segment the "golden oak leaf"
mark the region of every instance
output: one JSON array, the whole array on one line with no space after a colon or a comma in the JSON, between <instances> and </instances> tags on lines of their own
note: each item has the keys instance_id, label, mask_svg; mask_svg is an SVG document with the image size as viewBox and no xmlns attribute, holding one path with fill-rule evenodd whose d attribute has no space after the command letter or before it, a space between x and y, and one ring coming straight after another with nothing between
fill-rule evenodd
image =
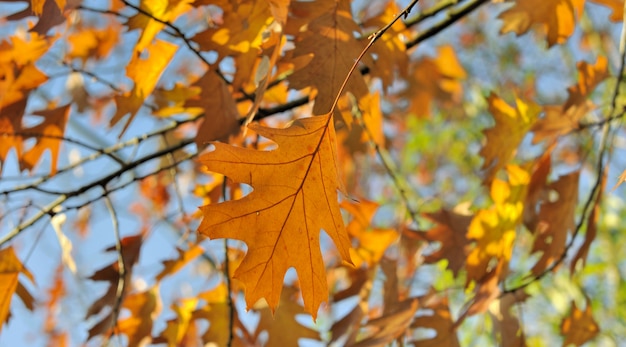
<instances>
[{"instance_id":1,"label":"golden oak leaf","mask_svg":"<svg viewBox=\"0 0 626 347\"><path fill-rule=\"evenodd\" d=\"M408 57L406 53L406 45L402 39L406 26L402 21L396 21L388 30L370 49L368 53L377 59L372 59L374 63L371 67L371 75L380 78L384 88L389 88L396 78L395 74L397 73L401 76L406 76L408 73ZM389 1L385 7L382 13L365 21L362 26L374 28L376 30L383 27L392 21L397 14L401 11L395 1Z\"/></svg>"},{"instance_id":2,"label":"golden oak leaf","mask_svg":"<svg viewBox=\"0 0 626 347\"><path fill-rule=\"evenodd\" d=\"M127 25L129 30L141 29L141 33L135 48L136 51L141 52L148 47L156 36L164 26L163 21L174 22L175 19L190 8L189 3L193 0L141 0L139 3L139 8L152 16L150 17L145 14L140 12L129 18ZM160 19L162 21L158 21L152 18Z\"/></svg>"},{"instance_id":3,"label":"golden oak leaf","mask_svg":"<svg viewBox=\"0 0 626 347\"><path fill-rule=\"evenodd\" d=\"M420 316L416 317L411 325L411 328L420 328L433 329L436 333L435 337L428 339L424 339L412 341L413 345L416 347L460 347L453 320L449 309L449 305L447 296L440 297L434 296L425 300L424 308L432 310L432 314Z\"/></svg>"},{"instance_id":4,"label":"golden oak leaf","mask_svg":"<svg viewBox=\"0 0 626 347\"><path fill-rule=\"evenodd\" d=\"M498 18L502 19L504 23L499 33L515 32L518 36L525 33L534 25L540 25L547 34L547 41L549 46L564 43L574 31L577 18L582 15L584 7L585 0L555 0L551 1L537 0L518 0L512 7L500 14Z\"/></svg>"},{"instance_id":5,"label":"golden oak leaf","mask_svg":"<svg viewBox=\"0 0 626 347\"><path fill-rule=\"evenodd\" d=\"M154 320L159 314L161 310L161 304L158 287L155 286L144 292L132 294L125 297L122 307L130 311L130 317L121 320L117 322L116 333L124 334L128 337L127 346L132 347L144 346L151 341L151 334Z\"/></svg>"},{"instance_id":6,"label":"golden oak leaf","mask_svg":"<svg viewBox=\"0 0 626 347\"><path fill-rule=\"evenodd\" d=\"M194 311L200 299L194 297L181 300L181 305L172 305L172 309L176 315L175 319L171 319L166 322L166 328L157 337L152 340L153 344L165 343L168 347L181 346L186 346L185 341L194 338L196 332L194 329L195 325L193 321L191 320L193 311Z\"/></svg>"},{"instance_id":7,"label":"golden oak leaf","mask_svg":"<svg viewBox=\"0 0 626 347\"><path fill-rule=\"evenodd\" d=\"M199 148L204 148L208 142L218 140L227 142L229 136L237 133L240 127L238 120L240 116L234 99L226 83L216 74L214 70L210 70L206 72L207 73L193 84L192 88L199 89L199 94L191 97L185 102L184 107L192 109L198 107L203 114L203 121L198 130L195 141Z\"/></svg>"},{"instance_id":8,"label":"golden oak leaf","mask_svg":"<svg viewBox=\"0 0 626 347\"><path fill-rule=\"evenodd\" d=\"M512 107L494 93L488 97L489 111L493 115L495 122L495 126L485 130L483 132L487 140L485 145L480 149L480 154L485 160L481 169L486 170L483 182L488 186L499 170L507 165L509 161L515 154L517 148L530 128L537 118L540 112L540 107L533 103L526 103L521 100L516 98L516 108Z\"/></svg>"},{"instance_id":9,"label":"golden oak leaf","mask_svg":"<svg viewBox=\"0 0 626 347\"><path fill-rule=\"evenodd\" d=\"M490 195L494 204L489 208L480 210L471 221L467 234L468 239L475 240L476 244L467 257L466 264L468 285L472 280L480 283L487 274L491 272L491 263L495 260L505 268L512 255L513 243L516 237L516 229L521 222L527 186L530 180L530 175L525 169L509 164L507 171L509 178L509 183L495 178L492 183Z\"/></svg>"},{"instance_id":10,"label":"golden oak leaf","mask_svg":"<svg viewBox=\"0 0 626 347\"><path fill-rule=\"evenodd\" d=\"M313 109L313 114L323 114L329 112L332 104L343 82L354 62L364 48L364 44L356 39L353 33L360 32L360 28L353 20L350 7L350 0L333 1L329 11L322 14L308 23L308 30L300 34L300 38L293 52L293 58L313 55L312 59L305 67L294 72L288 79L290 87L298 90L308 87L316 88L317 92ZM345 92L349 91L358 99L368 93L367 86L361 74L355 73L350 76ZM329 6L323 2L319 6ZM370 62L368 57L365 62Z\"/></svg>"},{"instance_id":11,"label":"golden oak leaf","mask_svg":"<svg viewBox=\"0 0 626 347\"><path fill-rule=\"evenodd\" d=\"M235 181L252 185L253 191L242 199L200 207L204 217L199 227L201 233L211 238L230 238L244 241L248 247L248 253L235 273L235 277L243 282L246 288L245 294L248 308L261 298L265 298L273 310L278 305L284 276L288 268L294 267L299 279L306 311L315 317L320 304L328 299L327 281L319 243L319 233L322 228L335 243L343 260L350 262L349 248L350 242L345 229L337 200L337 191L340 187L337 170L334 128L331 123L330 114L295 121L290 127L283 129L266 128L258 125L248 127L275 142L279 147L272 151L260 151L235 147L220 143L213 143L215 150L202 156L200 160L209 170L222 173Z\"/></svg>"},{"instance_id":12,"label":"golden oak leaf","mask_svg":"<svg viewBox=\"0 0 626 347\"><path fill-rule=\"evenodd\" d=\"M20 273L26 275L30 280L34 282L34 279L32 275L23 265L15 253L11 246L0 251L0 332L5 321L8 319L10 305L13 295L21 285L18 284L18 277Z\"/></svg>"},{"instance_id":13,"label":"golden oak leaf","mask_svg":"<svg viewBox=\"0 0 626 347\"><path fill-rule=\"evenodd\" d=\"M443 209L437 212L427 214L426 217L438 224L426 232L414 232L413 234L420 239L433 243L436 242L440 244L439 248L433 252L423 256L425 263L430 264L446 259L448 263L447 268L452 271L454 277L458 276L460 270L464 267L467 255L468 255L470 242L466 236L471 221L473 217L471 216L459 214L453 211Z\"/></svg>"},{"instance_id":14,"label":"golden oak leaf","mask_svg":"<svg viewBox=\"0 0 626 347\"><path fill-rule=\"evenodd\" d=\"M200 108L187 109L183 106L187 100L191 98L196 97L202 92L201 88L194 86L188 86L177 82L172 89L167 89L160 87L156 87L153 93L154 101L156 108L153 112L154 116L164 117L168 117L186 112L193 115L201 114L205 111Z\"/></svg>"},{"instance_id":15,"label":"golden oak leaf","mask_svg":"<svg viewBox=\"0 0 626 347\"><path fill-rule=\"evenodd\" d=\"M60 145L61 145L66 123L69 116L70 104L56 108L36 112L33 114L45 117L42 123L30 128L24 129L24 135L37 138L34 146L24 153L20 160L20 168L25 169L32 170L47 149L51 155L51 163L50 174L56 173Z\"/></svg>"},{"instance_id":16,"label":"golden oak leaf","mask_svg":"<svg viewBox=\"0 0 626 347\"><path fill-rule=\"evenodd\" d=\"M591 0L591 1L608 7L613 11L609 19L614 22L622 22L624 14L624 4L623 0Z\"/></svg>"},{"instance_id":17,"label":"golden oak leaf","mask_svg":"<svg viewBox=\"0 0 626 347\"><path fill-rule=\"evenodd\" d=\"M351 258L355 266L358 267L365 263L368 267L372 267L380 261L387 248L398 239L398 233L393 229L372 228L371 225L373 218L379 205L373 201L361 200L357 203L346 201L342 202L340 206L346 211L350 213L353 217L346 229L351 237L358 241L358 247L350 249Z\"/></svg>"},{"instance_id":18,"label":"golden oak leaf","mask_svg":"<svg viewBox=\"0 0 626 347\"><path fill-rule=\"evenodd\" d=\"M177 249L178 256L177 259L163 261L164 269L154 278L157 282L165 277L175 273L202 254L204 251L204 249L198 245L194 245L189 249L185 251L178 248Z\"/></svg>"},{"instance_id":19,"label":"golden oak leaf","mask_svg":"<svg viewBox=\"0 0 626 347\"><path fill-rule=\"evenodd\" d=\"M562 346L568 346L572 344L576 346L580 346L592 339L598 334L600 330L598 324L594 319L591 310L591 302L587 297L585 311L581 311L576 305L576 303L572 300L572 309L569 317L564 318L560 326L561 333L565 338Z\"/></svg>"},{"instance_id":20,"label":"golden oak leaf","mask_svg":"<svg viewBox=\"0 0 626 347\"><path fill-rule=\"evenodd\" d=\"M552 183L545 187L547 193L546 199L541 206L536 227L533 231L536 235L532 250L536 252L540 251L543 254L532 269L533 275L538 275L560 257L564 251L568 236L575 228L575 215L576 205L578 201L578 187L580 172L576 171L560 177L558 181Z\"/></svg>"},{"instance_id":21,"label":"golden oak leaf","mask_svg":"<svg viewBox=\"0 0 626 347\"><path fill-rule=\"evenodd\" d=\"M124 126L121 134L123 134L129 125L146 98L151 94L164 70L179 46L162 40L156 40L156 42L147 47L148 59L140 59L140 53L136 51L128 65L126 71L128 77L133 80L134 86L132 91L123 95L116 95L115 100L117 107L116 113L112 118L110 122L110 126L115 125L120 119L130 112L130 117Z\"/></svg>"},{"instance_id":22,"label":"golden oak leaf","mask_svg":"<svg viewBox=\"0 0 626 347\"><path fill-rule=\"evenodd\" d=\"M268 335L267 346L298 346L298 340L301 338L320 340L320 335L318 331L302 325L296 320L296 316L305 313L303 307L298 304L296 296L299 290L292 286L286 286L282 293L278 311L274 315L273 310L266 306L254 310L260 313L260 320L254 336L258 338L259 334L266 330Z\"/></svg>"},{"instance_id":23,"label":"golden oak leaf","mask_svg":"<svg viewBox=\"0 0 626 347\"><path fill-rule=\"evenodd\" d=\"M90 58L92 57L100 59L106 57L116 45L118 43L120 36L120 26L114 25L108 25L105 29L91 28L84 28L70 35L67 40L70 44L71 48L67 55L68 58L73 59L77 58L82 60L83 64Z\"/></svg>"},{"instance_id":24,"label":"golden oak leaf","mask_svg":"<svg viewBox=\"0 0 626 347\"><path fill-rule=\"evenodd\" d=\"M418 117L429 117L431 110L431 105L435 100L441 103L447 103L457 101L462 97L463 88L461 83L466 77L466 72L459 62L452 46L446 45L438 48L437 57L433 58L427 57L423 58L413 65L414 67L410 74L412 78L408 80L409 86L403 93L411 102L410 111Z\"/></svg>"}]
</instances>

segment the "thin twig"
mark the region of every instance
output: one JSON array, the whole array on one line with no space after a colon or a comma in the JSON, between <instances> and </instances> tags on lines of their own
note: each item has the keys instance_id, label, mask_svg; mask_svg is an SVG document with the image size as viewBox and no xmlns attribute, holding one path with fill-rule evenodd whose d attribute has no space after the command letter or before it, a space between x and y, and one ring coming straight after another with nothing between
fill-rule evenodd
<instances>
[{"instance_id":1,"label":"thin twig","mask_svg":"<svg viewBox=\"0 0 626 347\"><path fill-rule=\"evenodd\" d=\"M117 254L117 261L119 277L116 292L116 298L115 303L112 309L112 324L114 328L111 332L112 334L116 328L117 330L117 323L123 299L123 297L126 285L126 266L123 255L123 251L119 226L119 221L116 212L106 189L104 187L104 202L110 214L112 222L112 226L115 239L115 247Z\"/></svg>"}]
</instances>

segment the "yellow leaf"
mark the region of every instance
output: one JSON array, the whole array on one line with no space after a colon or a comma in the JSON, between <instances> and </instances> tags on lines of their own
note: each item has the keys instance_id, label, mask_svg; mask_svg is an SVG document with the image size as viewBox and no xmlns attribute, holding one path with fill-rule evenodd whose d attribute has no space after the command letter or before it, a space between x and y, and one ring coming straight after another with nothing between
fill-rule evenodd
<instances>
[{"instance_id":1,"label":"yellow leaf","mask_svg":"<svg viewBox=\"0 0 626 347\"><path fill-rule=\"evenodd\" d=\"M574 31L577 17L582 16L585 0L553 0L549 1L541 0L518 0L513 7L500 14L498 18L502 19L504 23L501 29L500 33L515 32L518 36L527 32L532 25L540 25L547 34L548 45L551 46L564 43Z\"/></svg>"},{"instance_id":2,"label":"yellow leaf","mask_svg":"<svg viewBox=\"0 0 626 347\"><path fill-rule=\"evenodd\" d=\"M152 93L161 75L176 51L178 46L169 42L158 40L147 48L148 59L140 59L140 55L137 51L127 66L127 76L132 79L135 84L132 91L123 95L116 95L115 100L117 107L116 113L112 118L110 122L111 126L115 125L126 114L130 113L130 117L123 128L122 135L129 125L146 98Z\"/></svg>"},{"instance_id":3,"label":"yellow leaf","mask_svg":"<svg viewBox=\"0 0 626 347\"><path fill-rule=\"evenodd\" d=\"M486 172L483 182L488 186L498 171L505 166L514 155L518 146L537 118L541 110L540 107L533 103L526 103L519 99L516 99L516 108L512 107L494 93L488 97L489 110L493 116L495 121L495 126L483 131L487 139L486 144L480 149L480 154L485 160L482 167Z\"/></svg>"},{"instance_id":4,"label":"yellow leaf","mask_svg":"<svg viewBox=\"0 0 626 347\"><path fill-rule=\"evenodd\" d=\"M154 17L163 21L173 22L177 17L189 9L189 3L193 0L141 0L139 4L139 8ZM136 51L141 52L148 47L156 36L165 25L161 22L156 20L140 12L128 19L128 26L129 30L142 29L139 39L135 47Z\"/></svg>"},{"instance_id":5,"label":"yellow leaf","mask_svg":"<svg viewBox=\"0 0 626 347\"><path fill-rule=\"evenodd\" d=\"M125 334L128 338L127 346L132 347L144 346L151 341L152 328L154 320L159 314L161 310L161 305L158 287L154 286L149 291L128 295L124 300L123 307L130 311L130 317L119 321L116 326L120 334Z\"/></svg>"},{"instance_id":6,"label":"yellow leaf","mask_svg":"<svg viewBox=\"0 0 626 347\"><path fill-rule=\"evenodd\" d=\"M509 183L498 179L494 179L491 186L491 197L494 203L491 207L479 211L471 221L466 238L475 240L476 244L468 256L466 261L467 277L467 284L472 281L481 282L491 270L490 263L494 260L506 266L512 255L513 245L516 235L516 229L522 220L523 206L527 186L530 181L530 176L527 171L517 166L509 165L507 169Z\"/></svg>"},{"instance_id":7,"label":"yellow leaf","mask_svg":"<svg viewBox=\"0 0 626 347\"><path fill-rule=\"evenodd\" d=\"M204 216L199 228L201 233L212 238L230 238L244 241L248 247L248 253L235 273L235 277L242 281L246 288L246 301L249 307L262 297L266 299L273 310L278 305L287 268L294 267L300 281L306 311L315 317L320 304L328 299L326 275L320 250L319 233L322 228L335 243L343 260L350 262L349 250L350 244L339 209L337 190L341 187L338 179L334 129L331 123L331 115L296 120L291 126L285 129L275 129L254 125L248 127L278 144L278 149L271 151L260 151L235 147L220 143L213 143L215 150L202 156L200 160L211 171L222 173L235 181L251 185L254 190L242 199L203 206L201 210Z\"/></svg>"}]
</instances>

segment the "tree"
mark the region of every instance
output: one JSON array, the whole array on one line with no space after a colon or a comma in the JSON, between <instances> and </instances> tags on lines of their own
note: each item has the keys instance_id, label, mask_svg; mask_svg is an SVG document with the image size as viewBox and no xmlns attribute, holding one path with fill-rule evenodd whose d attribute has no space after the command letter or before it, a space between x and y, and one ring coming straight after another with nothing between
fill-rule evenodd
<instances>
[{"instance_id":1,"label":"tree","mask_svg":"<svg viewBox=\"0 0 626 347\"><path fill-rule=\"evenodd\" d=\"M504 3L476 0L351 2L347 0L113 1L3 0L2 41L0 45L0 195L0 321L9 323L0 330L2 343L32 342L41 345L237 345L448 346L471 345L536 346L597 344L616 345L626 336L620 304L626 299L623 259L626 244L619 234L619 219L626 216L617 174L626 167L620 156L624 102L622 86L626 40L623 3L618 0L520 0Z\"/></svg>"}]
</instances>

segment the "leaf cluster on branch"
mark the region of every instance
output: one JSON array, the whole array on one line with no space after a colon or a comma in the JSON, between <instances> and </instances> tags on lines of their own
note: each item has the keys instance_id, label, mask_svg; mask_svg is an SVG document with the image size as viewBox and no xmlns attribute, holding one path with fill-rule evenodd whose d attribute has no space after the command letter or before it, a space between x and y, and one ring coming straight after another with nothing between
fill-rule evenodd
<instances>
[{"instance_id":1,"label":"leaf cluster on branch","mask_svg":"<svg viewBox=\"0 0 626 347\"><path fill-rule=\"evenodd\" d=\"M359 2L347 0L0 0L0 143L0 324L0 344L22 341L15 331L39 329L38 343L57 346L73 345L260 346L324 345L367 346L553 345L559 341L566 345L626 338L626 329L607 330L626 315L609 308L606 320L599 302L626 300L625 281L620 274L620 258L598 247L614 237L602 210L607 180L618 188L626 174L611 176L626 167L618 154L625 106L621 82L626 61L626 24L623 1L615 0L432 0ZM610 270L618 279L601 288L589 284ZM626 245L613 241L616 251ZM24 317L37 317L38 326Z\"/></svg>"}]
</instances>

